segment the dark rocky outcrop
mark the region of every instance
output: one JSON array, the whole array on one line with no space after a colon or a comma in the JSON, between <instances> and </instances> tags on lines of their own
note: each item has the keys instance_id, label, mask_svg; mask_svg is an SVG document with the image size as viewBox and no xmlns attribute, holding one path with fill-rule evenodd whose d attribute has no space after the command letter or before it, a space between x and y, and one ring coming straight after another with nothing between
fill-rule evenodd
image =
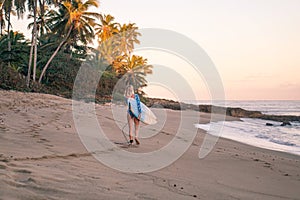
<instances>
[{"instance_id":1,"label":"dark rocky outcrop","mask_svg":"<svg viewBox=\"0 0 300 200\"><path fill-rule=\"evenodd\" d=\"M159 107L175 110L183 110L180 105L180 103L172 100L160 99L151 98L147 98L146 101L146 105L149 107Z\"/></svg>"},{"instance_id":2,"label":"dark rocky outcrop","mask_svg":"<svg viewBox=\"0 0 300 200\"><path fill-rule=\"evenodd\" d=\"M279 126L291 126L291 123L287 121L285 121Z\"/></svg>"},{"instance_id":3,"label":"dark rocky outcrop","mask_svg":"<svg viewBox=\"0 0 300 200\"><path fill-rule=\"evenodd\" d=\"M266 126L273 126L273 124L271 123L266 123Z\"/></svg>"},{"instance_id":4,"label":"dark rocky outcrop","mask_svg":"<svg viewBox=\"0 0 300 200\"><path fill-rule=\"evenodd\" d=\"M280 122L287 122L296 121L300 122L300 116L284 115L272 115L264 114L259 111L252 111L246 110L241 108L223 107L208 105L197 105L191 104L181 103L171 100L163 99L147 98L146 101L146 105L149 107L161 107L169 109L178 110L187 110L187 109L201 112L221 114L226 113L227 116L230 116L240 118L256 118ZM284 124L287 125L289 124Z\"/></svg>"},{"instance_id":5,"label":"dark rocky outcrop","mask_svg":"<svg viewBox=\"0 0 300 200\"><path fill-rule=\"evenodd\" d=\"M258 118L266 120L270 120L280 122L287 122L296 121L300 122L300 116L286 115L272 115L264 114L260 117L258 117Z\"/></svg>"}]
</instances>

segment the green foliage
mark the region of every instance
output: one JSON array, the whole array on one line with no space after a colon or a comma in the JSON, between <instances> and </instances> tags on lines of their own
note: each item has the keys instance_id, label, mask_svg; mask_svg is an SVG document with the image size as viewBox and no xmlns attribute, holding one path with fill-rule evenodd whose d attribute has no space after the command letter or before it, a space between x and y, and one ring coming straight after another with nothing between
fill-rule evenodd
<instances>
[{"instance_id":1,"label":"green foliage","mask_svg":"<svg viewBox=\"0 0 300 200\"><path fill-rule=\"evenodd\" d=\"M6 63L0 62L0 87L1 89L10 90L17 90L28 91L27 86L26 88L25 80L20 73L19 73L12 68L8 67L7 67Z\"/></svg>"},{"instance_id":2,"label":"green foliage","mask_svg":"<svg viewBox=\"0 0 300 200\"><path fill-rule=\"evenodd\" d=\"M88 71L85 77L88 80L82 80L82 84L91 84L92 77L96 75L101 77L96 90L97 97L96 101L110 100L114 88L120 79L125 79L127 84L133 84L138 91L147 85L145 76L152 73L152 66L147 64L147 59L139 56L131 55L135 44L139 43L138 37L140 34L137 27L134 23L120 24L114 21L114 17L110 15L101 15L98 13L92 12L87 8L94 7L98 7L97 0L74 0L54 1L50 0L48 1L38 1L36 17L38 35L37 39L37 62L36 77L39 78L46 71L42 86L34 82L30 83L29 88L25 87L24 83L28 70L31 43L26 39L22 33L10 31L10 40L7 34L0 36L0 66L1 74L0 87L6 89L12 89L28 91L40 91L62 95L68 97L72 97L72 90L75 78L82 62L87 62L94 70L93 74ZM25 5L28 4L29 18L33 19L34 1L23 1L7 0L0 14L1 33L3 33L5 22L10 23L9 19L4 16L15 13L21 18L26 9ZM87 46L98 39L99 47L97 50ZM33 29L33 23L29 23L28 27ZM8 50L9 43L11 43L11 51ZM50 59L53 54L55 56L53 60ZM43 70L46 65L47 70Z\"/></svg>"},{"instance_id":3,"label":"green foliage","mask_svg":"<svg viewBox=\"0 0 300 200\"><path fill-rule=\"evenodd\" d=\"M99 14L92 12L86 11L92 7L98 7L97 0L90 0L86 1L78 0L72 0L68 1L63 1L58 4L58 9L48 11L46 14L46 25L51 31L51 33L57 34L65 38L70 27L72 27L72 30L70 36L67 41L67 46L75 46L81 43L85 46L89 43L91 43L94 38L94 30L93 28L95 24L95 18L99 16Z\"/></svg>"},{"instance_id":4,"label":"green foliage","mask_svg":"<svg viewBox=\"0 0 300 200\"><path fill-rule=\"evenodd\" d=\"M97 90L97 94L103 97L112 95L112 93L113 89L116 84L118 80L115 73L113 72L108 71L104 71L101 76Z\"/></svg>"},{"instance_id":5,"label":"green foliage","mask_svg":"<svg viewBox=\"0 0 300 200\"><path fill-rule=\"evenodd\" d=\"M67 97L71 97L72 96L72 92L73 86L76 76L81 64L82 63L77 60L72 58L66 57L64 53L61 53L53 60L52 65L47 72L47 73L44 84L50 88L54 91L59 91L60 94L62 94Z\"/></svg>"},{"instance_id":6,"label":"green foliage","mask_svg":"<svg viewBox=\"0 0 300 200\"><path fill-rule=\"evenodd\" d=\"M7 34L2 36L0 36L0 62L5 63L6 65L10 62L11 65L16 71L24 73L24 70L28 63L29 48L28 43L29 45L29 41L25 39L25 37L22 33L16 32L11 31L10 34L11 47L11 51L8 51L8 47L7 42L8 44L8 38Z\"/></svg>"}]
</instances>

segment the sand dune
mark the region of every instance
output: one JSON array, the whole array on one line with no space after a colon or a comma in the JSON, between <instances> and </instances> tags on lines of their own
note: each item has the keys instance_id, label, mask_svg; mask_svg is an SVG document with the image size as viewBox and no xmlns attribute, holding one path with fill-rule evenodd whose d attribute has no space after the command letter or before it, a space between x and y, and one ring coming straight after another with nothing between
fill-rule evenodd
<instances>
[{"instance_id":1,"label":"sand dune","mask_svg":"<svg viewBox=\"0 0 300 200\"><path fill-rule=\"evenodd\" d=\"M219 139L217 144L209 155L200 161L198 157L199 148L202 143L205 132L200 130L192 144L185 154L170 166L154 172L137 174L123 173L105 166L93 157L93 152L88 152L80 140L75 128L72 113L72 101L51 95L27 93L0 90L0 199L131 199L271 199L300 199L300 157L293 155L258 148L223 139ZM110 133L108 137L119 147L129 151L137 153L148 152L162 147L174 137L180 116L178 111L166 110L168 120L159 134L146 139L142 139L140 147L128 148L124 144L125 140L110 111L110 106L103 106L97 105L96 110L98 119L103 129ZM201 113L202 123L210 119L209 114Z\"/></svg>"}]
</instances>

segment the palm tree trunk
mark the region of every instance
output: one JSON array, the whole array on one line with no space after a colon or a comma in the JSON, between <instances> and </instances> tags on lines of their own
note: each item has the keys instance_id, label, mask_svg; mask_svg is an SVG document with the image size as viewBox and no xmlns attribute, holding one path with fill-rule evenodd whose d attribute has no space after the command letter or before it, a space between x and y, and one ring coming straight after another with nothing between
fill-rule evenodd
<instances>
[{"instance_id":1,"label":"palm tree trunk","mask_svg":"<svg viewBox=\"0 0 300 200\"><path fill-rule=\"evenodd\" d=\"M8 67L11 67L10 63L11 57L11 45L10 30L10 24L11 26L10 22L11 10L9 7L8 18L8 50L9 54L8 57L9 55Z\"/></svg>"},{"instance_id":2,"label":"palm tree trunk","mask_svg":"<svg viewBox=\"0 0 300 200\"><path fill-rule=\"evenodd\" d=\"M3 12L1 7L0 14L0 36L4 35L3 34L3 24L4 20L3 17Z\"/></svg>"},{"instance_id":3,"label":"palm tree trunk","mask_svg":"<svg viewBox=\"0 0 300 200\"><path fill-rule=\"evenodd\" d=\"M0 27L1 25L0 32L0 36L3 36L3 21L2 20L4 19L1 19L0 24L1 22Z\"/></svg>"},{"instance_id":4,"label":"palm tree trunk","mask_svg":"<svg viewBox=\"0 0 300 200\"><path fill-rule=\"evenodd\" d=\"M66 36L61 42L57 48L48 61L46 65L45 65L39 78L39 82L40 84L45 73L51 62L57 54L65 42L66 42L70 35L73 28L73 25L71 25Z\"/></svg>"},{"instance_id":5,"label":"palm tree trunk","mask_svg":"<svg viewBox=\"0 0 300 200\"><path fill-rule=\"evenodd\" d=\"M37 25L36 21L37 13L36 15L37 11L37 0L35 0L34 3L34 25L33 29L34 35L34 53L33 68L33 81L37 80L36 79L36 73L37 57Z\"/></svg>"},{"instance_id":6,"label":"palm tree trunk","mask_svg":"<svg viewBox=\"0 0 300 200\"><path fill-rule=\"evenodd\" d=\"M45 33L43 32L44 30L44 19L45 15L44 17L45 13L45 0L41 1L42 0L39 0L40 12L41 21L40 28L40 36L41 36Z\"/></svg>"},{"instance_id":7,"label":"palm tree trunk","mask_svg":"<svg viewBox=\"0 0 300 200\"><path fill-rule=\"evenodd\" d=\"M27 80L26 85L27 83L27 87L29 87L31 73L32 57L34 45L34 33L32 30L32 37L31 44L30 53L29 60L28 69Z\"/></svg>"},{"instance_id":8,"label":"palm tree trunk","mask_svg":"<svg viewBox=\"0 0 300 200\"><path fill-rule=\"evenodd\" d=\"M2 37L3 33L3 28L5 25L4 24L4 20L3 13L4 15L3 11L3 7L5 3L5 0L0 4L0 17L1 29L1 33L0 34Z\"/></svg>"}]
</instances>

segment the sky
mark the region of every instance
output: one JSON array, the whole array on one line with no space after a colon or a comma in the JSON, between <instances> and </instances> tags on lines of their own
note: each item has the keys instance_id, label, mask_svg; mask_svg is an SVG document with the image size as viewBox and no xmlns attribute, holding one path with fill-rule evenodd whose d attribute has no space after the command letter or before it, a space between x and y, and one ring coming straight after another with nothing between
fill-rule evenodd
<instances>
[{"instance_id":1,"label":"sky","mask_svg":"<svg viewBox=\"0 0 300 200\"><path fill-rule=\"evenodd\" d=\"M184 35L198 44L205 51L216 67L223 83L226 99L231 100L300 100L300 4L300 0L187 0L183 1L173 0L154 0L150 1L130 0L123 1L119 0L100 0L99 13L114 15L116 21L122 23L134 22L140 28L158 28L171 30ZM175 63L170 60L172 56L164 55L166 53L141 52L143 56L149 58L149 64L154 64L154 71L153 76L159 76L159 67L155 67L163 64L178 70L180 61ZM189 78L194 76L193 71L186 70L185 79L194 79L189 82L198 100L211 98L210 91L205 85L205 78ZM172 93L172 88L160 86L157 84L148 86L145 91L150 96L173 98ZM25 22L13 22L15 30L26 31ZM181 70L189 68L189 64L182 61L181 66L186 65L187 67L181 67Z\"/></svg>"}]
</instances>

